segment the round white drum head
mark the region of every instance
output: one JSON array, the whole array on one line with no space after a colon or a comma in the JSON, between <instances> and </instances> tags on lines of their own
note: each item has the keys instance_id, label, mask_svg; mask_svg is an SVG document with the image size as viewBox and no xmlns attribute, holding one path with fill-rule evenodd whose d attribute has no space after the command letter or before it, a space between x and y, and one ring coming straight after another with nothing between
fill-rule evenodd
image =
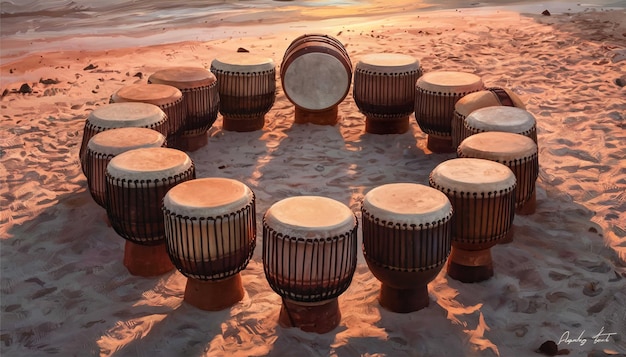
<instances>
[{"instance_id":1,"label":"round white drum head","mask_svg":"<svg viewBox=\"0 0 626 357\"><path fill-rule=\"evenodd\" d=\"M394 183L376 187L367 193L364 198L363 207L369 214L378 219L389 223L413 225L430 224L450 217L451 211L451 205L447 196L440 191L424 185L412 183Z\"/></svg>"},{"instance_id":2,"label":"round white drum head","mask_svg":"<svg viewBox=\"0 0 626 357\"><path fill-rule=\"evenodd\" d=\"M236 180L225 178L200 178L181 183L169 190L164 199L164 207L176 214L183 216L194 217L218 217L236 212L246 207L252 200L253 194L249 187L242 183Z\"/></svg>"},{"instance_id":3,"label":"round white drum head","mask_svg":"<svg viewBox=\"0 0 626 357\"><path fill-rule=\"evenodd\" d=\"M283 77L283 89L294 104L302 108L310 110L321 110L328 109L338 104L342 101L349 89L350 83L350 74L340 60L333 56L325 53L314 52L303 55L294 59L286 70Z\"/></svg>"},{"instance_id":4,"label":"round white drum head","mask_svg":"<svg viewBox=\"0 0 626 357\"><path fill-rule=\"evenodd\" d=\"M511 169L500 163L491 160L472 158L457 158L445 161L438 165L431 173L431 179L435 184L443 189L459 192L470 192L483 193L512 189L516 183L516 178Z\"/></svg>"},{"instance_id":5,"label":"round white drum head","mask_svg":"<svg viewBox=\"0 0 626 357\"><path fill-rule=\"evenodd\" d=\"M356 223L354 215L350 209L342 203L333 199L317 196L296 196L281 200L270 207L265 214L265 220L267 225L279 233L293 237L312 238L326 238L340 235L350 231Z\"/></svg>"},{"instance_id":6,"label":"round white drum head","mask_svg":"<svg viewBox=\"0 0 626 357\"><path fill-rule=\"evenodd\" d=\"M360 69L364 71L369 71L377 73L386 73L391 74L419 70L419 61L413 57L408 55L391 53L378 53L376 54L370 54L363 56L361 60L357 63L356 68Z\"/></svg>"},{"instance_id":7,"label":"round white drum head","mask_svg":"<svg viewBox=\"0 0 626 357\"><path fill-rule=\"evenodd\" d=\"M436 71L432 72L425 72L417 81L416 86L424 90L436 93L463 93L477 91L484 88L481 77L471 73L450 71Z\"/></svg>"},{"instance_id":8,"label":"round white drum head","mask_svg":"<svg viewBox=\"0 0 626 357\"><path fill-rule=\"evenodd\" d=\"M148 127L161 123L166 119L166 115L162 109L154 104L139 102L122 102L120 103L110 103L95 109L90 113L87 120L92 126L104 128L139 127Z\"/></svg>"},{"instance_id":9,"label":"round white drum head","mask_svg":"<svg viewBox=\"0 0 626 357\"><path fill-rule=\"evenodd\" d=\"M133 180L161 180L181 174L188 170L192 165L192 161L186 153L177 149L167 148L141 148L124 152L112 158L107 167L107 172L113 177L118 179Z\"/></svg>"},{"instance_id":10,"label":"round white drum head","mask_svg":"<svg viewBox=\"0 0 626 357\"><path fill-rule=\"evenodd\" d=\"M472 112L466 117L465 122L468 127L486 131L504 131L516 133L521 133L529 131L536 125L536 121L533 115L527 111L521 108L504 106L492 106L478 109Z\"/></svg>"},{"instance_id":11,"label":"round white drum head","mask_svg":"<svg viewBox=\"0 0 626 357\"><path fill-rule=\"evenodd\" d=\"M157 147L162 147L166 139L162 134L154 130L146 128L117 128L101 132L93 136L88 143L88 148L93 152L106 155L117 155L126 151L140 148Z\"/></svg>"},{"instance_id":12,"label":"round white drum head","mask_svg":"<svg viewBox=\"0 0 626 357\"><path fill-rule=\"evenodd\" d=\"M459 146L459 151L463 156L501 161L519 160L530 157L537 154L538 149L536 143L529 137L514 133L491 131L489 132L484 132L472 135L465 139Z\"/></svg>"}]
</instances>

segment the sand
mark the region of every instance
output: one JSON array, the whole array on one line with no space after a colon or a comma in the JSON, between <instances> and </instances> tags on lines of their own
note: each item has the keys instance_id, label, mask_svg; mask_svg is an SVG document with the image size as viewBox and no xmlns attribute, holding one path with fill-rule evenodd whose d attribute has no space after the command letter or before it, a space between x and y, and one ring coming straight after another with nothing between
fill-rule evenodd
<instances>
[{"instance_id":1,"label":"sand","mask_svg":"<svg viewBox=\"0 0 626 357\"><path fill-rule=\"evenodd\" d=\"M551 339L572 356L626 355L626 88L626 12L597 10L548 16L523 14L495 7L427 12L411 12L328 21L276 23L269 32L251 18L247 24L219 39L119 48L112 44L99 50L67 50L36 52L2 63L0 153L1 354L5 356L532 356L542 343ZM477 73L488 86L505 86L517 93L537 120L540 169L537 185L537 210L531 215L514 217L515 241L492 248L495 276L481 283L465 284L448 278L444 269L429 286L430 306L414 313L398 314L383 309L376 300L380 285L370 272L360 251L352 285L338 298L343 317L338 327L329 333L315 334L277 325L281 299L269 286L263 274L260 227L255 254L242 275L245 292L244 300L220 312L201 311L182 302L186 278L176 271L154 279L131 276L122 264L124 242L107 223L105 211L92 200L77 157L88 112L107 103L112 93L126 84L144 82L155 70L174 65L209 66L213 58L244 48L279 62L290 42L299 35L313 32L327 33L343 42L353 63L371 52L398 52L418 57L425 71L456 70ZM277 98L262 130L246 133L223 131L221 116L210 130L207 145L189 154L195 163L198 177L229 177L246 183L257 195L257 227L265 210L281 199L302 194L332 197L348 205L360 217L360 201L370 189L388 182L428 183L429 171L455 154L435 154L426 149L426 137L412 117L409 132L396 135L365 134L365 122L350 93L339 106L340 121L335 127L293 123L294 109L277 81ZM24 83L32 87L32 93L18 93Z\"/></svg>"}]
</instances>

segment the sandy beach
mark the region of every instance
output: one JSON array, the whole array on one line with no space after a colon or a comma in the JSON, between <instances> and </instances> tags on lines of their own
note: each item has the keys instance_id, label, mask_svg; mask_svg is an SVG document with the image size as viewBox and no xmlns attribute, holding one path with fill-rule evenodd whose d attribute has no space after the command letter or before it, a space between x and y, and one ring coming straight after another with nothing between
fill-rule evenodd
<instances>
[{"instance_id":1,"label":"sandy beach","mask_svg":"<svg viewBox=\"0 0 626 357\"><path fill-rule=\"evenodd\" d=\"M561 353L573 356L626 356L626 9L589 8L579 11L521 13L505 7L483 7L427 11L382 11L385 3L376 1L370 16L363 9L341 10L337 16L317 13L315 8L294 10L289 21L261 21L257 13L236 16L236 22L211 27L213 39L205 39L206 27L142 33L131 43L115 36L99 37L97 49L91 37L55 40L55 45L28 46L24 41L3 42L1 73L0 128L0 354L11 356L540 356L536 350L546 341L555 341ZM153 279L131 276L123 265L124 240L107 224L106 211L92 200L78 157L86 118L91 111L107 104L112 93L130 83L145 83L151 73L170 66L209 66L214 58L243 49L273 59L278 66L291 41L304 33L328 33L344 43L353 64L369 53L394 52L415 56L425 72L443 70L477 73L488 87L507 87L517 94L537 120L539 159L536 213L514 217L514 242L492 247L495 275L487 281L468 285L447 277L445 268L429 286L430 306L414 313L400 314L387 311L376 301L381 283L370 273L359 247L357 268L349 289L338 298L342 316L339 326L329 333L317 334L277 325L281 300L265 279L261 257L261 218L274 202L296 195L320 195L341 201L359 216L364 195L378 185L399 182L428 183L428 175L438 164L457 155L432 153L412 114L408 133L392 135L366 134L365 119L354 102L351 90L339 107L339 123L333 126L294 123L294 106L284 94L278 76L276 99L262 130L244 133L223 130L221 114L208 133L208 145L190 153L199 177L227 177L246 183L256 194L258 236L256 251L243 273L244 300L220 312L201 311L183 302L186 277L175 271Z\"/></svg>"}]
</instances>

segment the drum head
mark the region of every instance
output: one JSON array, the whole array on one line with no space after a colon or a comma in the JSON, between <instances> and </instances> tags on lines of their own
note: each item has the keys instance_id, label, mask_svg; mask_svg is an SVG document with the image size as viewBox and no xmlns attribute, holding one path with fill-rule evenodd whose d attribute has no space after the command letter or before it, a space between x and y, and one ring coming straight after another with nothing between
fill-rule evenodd
<instances>
[{"instance_id":1,"label":"drum head","mask_svg":"<svg viewBox=\"0 0 626 357\"><path fill-rule=\"evenodd\" d=\"M408 55L391 53L378 53L376 54L371 54L363 56L356 66L356 69L378 73L386 73L391 74L398 73L402 73L419 70L419 61L413 57Z\"/></svg>"},{"instance_id":2,"label":"drum head","mask_svg":"<svg viewBox=\"0 0 626 357\"><path fill-rule=\"evenodd\" d=\"M169 190L164 199L164 207L176 214L183 216L200 218L201 217L219 217L237 212L250 204L253 198L253 194L249 187L242 183L233 179L221 178L200 178L181 183Z\"/></svg>"},{"instance_id":3,"label":"drum head","mask_svg":"<svg viewBox=\"0 0 626 357\"><path fill-rule=\"evenodd\" d=\"M481 77L471 73L450 71L437 71L433 72L425 72L417 81L416 86L424 90L436 93L464 93L477 91L484 88Z\"/></svg>"},{"instance_id":4,"label":"drum head","mask_svg":"<svg viewBox=\"0 0 626 357\"><path fill-rule=\"evenodd\" d=\"M138 83L125 86L118 90L112 97L113 102L142 102L149 103L160 106L166 105L174 103L182 98L182 92L177 88L169 85L159 84L152 84Z\"/></svg>"},{"instance_id":5,"label":"drum head","mask_svg":"<svg viewBox=\"0 0 626 357\"><path fill-rule=\"evenodd\" d=\"M413 225L430 224L450 218L452 209L451 204L447 196L440 191L424 185L411 183L395 183L378 186L367 193L364 198L363 207L370 215L377 219L388 223Z\"/></svg>"},{"instance_id":6,"label":"drum head","mask_svg":"<svg viewBox=\"0 0 626 357\"><path fill-rule=\"evenodd\" d=\"M345 97L349 89L351 78L351 73L348 73L344 64L337 58L329 54L318 52L313 52L305 54L294 59L289 65L282 78L284 91L295 105L308 110L322 110L330 108L340 103Z\"/></svg>"},{"instance_id":7,"label":"drum head","mask_svg":"<svg viewBox=\"0 0 626 357\"><path fill-rule=\"evenodd\" d=\"M490 132L484 132L472 135L462 141L458 149L459 153L466 157L480 158L484 159L495 160L502 162L506 161L519 160L531 157L537 154L538 149L536 143L529 137L513 133L492 131Z\"/></svg>"},{"instance_id":8,"label":"drum head","mask_svg":"<svg viewBox=\"0 0 626 357\"><path fill-rule=\"evenodd\" d=\"M472 158L458 158L445 161L438 165L430 174L430 179L441 191L453 191L459 193L483 193L508 191L515 187L516 183L516 178L511 169L500 163L491 160Z\"/></svg>"},{"instance_id":9,"label":"drum head","mask_svg":"<svg viewBox=\"0 0 626 357\"><path fill-rule=\"evenodd\" d=\"M166 120L166 115L161 108L153 104L140 102L128 102L124 103L111 103L95 109L90 113L87 120L89 124L95 127L106 128L137 127L150 127L161 123Z\"/></svg>"},{"instance_id":10,"label":"drum head","mask_svg":"<svg viewBox=\"0 0 626 357\"><path fill-rule=\"evenodd\" d=\"M141 148L127 151L112 158L107 167L107 173L115 179L134 180L161 180L178 175L182 174L192 166L192 162L188 155L184 152L176 149L168 148Z\"/></svg>"},{"instance_id":11,"label":"drum head","mask_svg":"<svg viewBox=\"0 0 626 357\"><path fill-rule=\"evenodd\" d=\"M156 147L161 147L165 142L165 137L160 133L154 130L146 128L118 128L101 132L93 136L88 143L88 148L92 151L96 153L108 155L116 155L129 150L141 148Z\"/></svg>"},{"instance_id":12,"label":"drum head","mask_svg":"<svg viewBox=\"0 0 626 357\"><path fill-rule=\"evenodd\" d=\"M148 79L148 83L159 84L164 84L173 86L179 89L191 89L210 85L216 81L215 75L207 69L199 67L182 67L173 67L160 70L152 74Z\"/></svg>"},{"instance_id":13,"label":"drum head","mask_svg":"<svg viewBox=\"0 0 626 357\"><path fill-rule=\"evenodd\" d=\"M515 107L499 106L491 106L478 109L472 112L466 117L465 122L467 127L483 131L503 131L515 133L522 133L530 131L536 126L536 121L533 115L527 111L523 109Z\"/></svg>"},{"instance_id":14,"label":"drum head","mask_svg":"<svg viewBox=\"0 0 626 357\"><path fill-rule=\"evenodd\" d=\"M267 211L265 215L265 223L279 233L293 237L312 238L326 238L345 234L351 230L356 225L356 220L353 213L347 206L340 202L329 198L317 196L297 196L284 199L271 206Z\"/></svg>"}]
</instances>

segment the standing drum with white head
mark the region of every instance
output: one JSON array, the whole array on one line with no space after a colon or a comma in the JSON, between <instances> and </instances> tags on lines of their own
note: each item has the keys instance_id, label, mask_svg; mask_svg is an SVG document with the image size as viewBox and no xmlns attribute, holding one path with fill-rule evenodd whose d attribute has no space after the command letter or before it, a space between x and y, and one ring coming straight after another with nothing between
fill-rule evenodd
<instances>
[{"instance_id":1,"label":"standing drum with white head","mask_svg":"<svg viewBox=\"0 0 626 357\"><path fill-rule=\"evenodd\" d=\"M417 80L416 85L415 118L422 131L428 135L427 147L434 152L454 152L452 145L452 121L456 102L465 95L484 89L482 78L472 73L449 71L435 71L426 73Z\"/></svg>"},{"instance_id":2,"label":"standing drum with white head","mask_svg":"<svg viewBox=\"0 0 626 357\"><path fill-rule=\"evenodd\" d=\"M206 144L207 140L206 133L216 120L220 102L216 79L215 75L205 68L195 67L178 66L159 70L152 74L148 79L148 83L169 85L178 88L181 92L183 96L183 104L186 108L186 117L184 120L181 137L181 145L185 150L193 151Z\"/></svg>"},{"instance_id":3,"label":"standing drum with white head","mask_svg":"<svg viewBox=\"0 0 626 357\"><path fill-rule=\"evenodd\" d=\"M355 67L353 93L355 103L359 109L366 117L366 132L377 134L393 134L406 132L409 127L409 115L413 113L415 102L415 81L423 74L418 60L408 55L389 53L364 55Z\"/></svg>"},{"instance_id":4,"label":"standing drum with white head","mask_svg":"<svg viewBox=\"0 0 626 357\"><path fill-rule=\"evenodd\" d=\"M187 154L176 149L166 148L143 148L127 151L112 158L107 166L106 179L106 204L107 214L112 226L117 233L126 240L124 264L132 275L157 276L174 269L166 250L164 220L161 207L163 198L170 189L178 184L195 178L195 166Z\"/></svg>"},{"instance_id":5,"label":"standing drum with white head","mask_svg":"<svg viewBox=\"0 0 626 357\"><path fill-rule=\"evenodd\" d=\"M299 328L305 331L323 333L331 331L339 324L341 317L337 299L350 285L356 266L357 244L357 220L355 215L345 204L329 198L316 196L298 196L284 199L272 205L263 216L263 262L265 274L271 288L284 299L278 321L282 326Z\"/></svg>"},{"instance_id":6,"label":"standing drum with white head","mask_svg":"<svg viewBox=\"0 0 626 357\"><path fill-rule=\"evenodd\" d=\"M255 198L251 189L240 181L224 178L200 178L181 183L169 190L163 200L163 209L167 247L170 258L179 271L188 278L183 300L203 310L221 310L241 300L244 295L240 273L247 265L252 256L256 242L256 229Z\"/></svg>"},{"instance_id":7,"label":"standing drum with white head","mask_svg":"<svg viewBox=\"0 0 626 357\"><path fill-rule=\"evenodd\" d=\"M435 278L444 266L451 249L452 207L448 198L445 194L431 187L413 183L395 183L376 187L365 195L362 205L363 254L368 265L374 276L382 283L379 298L380 305L392 311L404 313L419 310L429 305L427 284Z\"/></svg>"},{"instance_id":8,"label":"standing drum with white head","mask_svg":"<svg viewBox=\"0 0 626 357\"><path fill-rule=\"evenodd\" d=\"M276 94L275 65L272 59L245 52L238 52L234 54L221 56L214 59L211 64L211 71L216 75L220 99L220 112L223 117L223 129L231 131L245 132L259 130L263 128L265 120L265 116L273 106Z\"/></svg>"},{"instance_id":9,"label":"standing drum with white head","mask_svg":"<svg viewBox=\"0 0 626 357\"><path fill-rule=\"evenodd\" d=\"M429 185L447 194L455 212L452 229L452 246L448 265L447 274L454 279L464 282L479 282L490 278L494 272L490 248L505 238L512 225L515 213L515 197L516 179L514 174L507 166L490 160L471 158L458 158L441 162L430 174Z\"/></svg>"}]
</instances>

